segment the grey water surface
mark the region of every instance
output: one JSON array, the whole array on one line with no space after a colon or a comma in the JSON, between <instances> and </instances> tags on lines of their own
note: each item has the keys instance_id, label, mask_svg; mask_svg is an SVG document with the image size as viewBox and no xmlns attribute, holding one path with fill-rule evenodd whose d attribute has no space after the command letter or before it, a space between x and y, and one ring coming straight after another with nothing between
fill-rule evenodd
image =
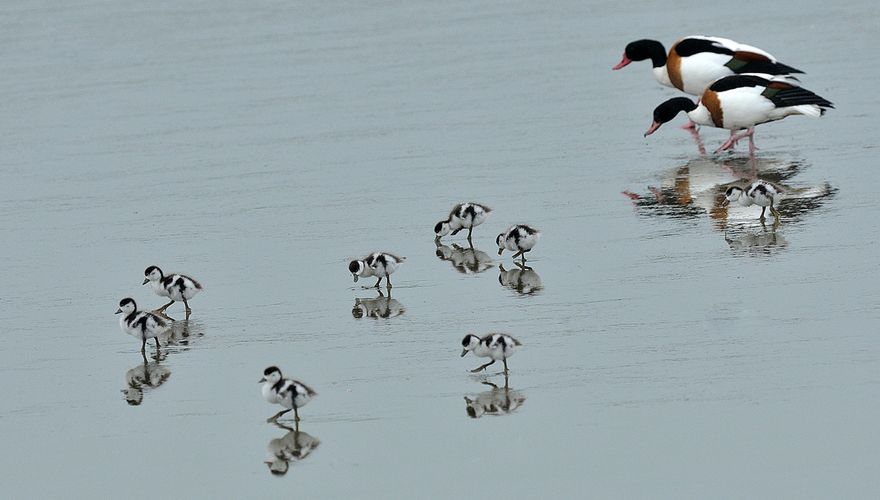
<instances>
[{"instance_id":1,"label":"grey water surface","mask_svg":"<svg viewBox=\"0 0 880 500\"><path fill-rule=\"evenodd\" d=\"M0 280L2 496L8 498L874 498L880 493L878 219L877 85L880 69L877 2L743 2L725 6L696 2L465 2L25 1L0 5L0 142L0 229L3 276ZM756 165L738 152L712 155L727 133L704 128L705 156L676 120L644 139L654 106L677 93L654 82L646 61L612 73L626 43L642 37L670 42L692 32L723 35L764 48L805 73L802 84L837 105L821 121L798 117L758 127ZM114 311L123 296L153 309L165 302L140 283L148 264L193 275L204 284L189 321L176 324L159 355L120 331ZM261 399L257 380L271 363L320 393L303 411L299 432L288 418L277 427L264 421L278 410ZM720 206L723 187L758 176L789 189L779 226L757 222L758 210ZM525 344L511 360L508 388L498 370L471 376L480 359L458 356L464 334L507 331ZM407 256L390 297L353 283L345 264L376 249ZM474 200L494 208L469 249L463 233L434 245L432 227L457 202ZM544 231L525 268L497 255L494 236L512 223L528 223ZM176 303L168 314L182 321L184 308Z\"/></svg>"}]
</instances>

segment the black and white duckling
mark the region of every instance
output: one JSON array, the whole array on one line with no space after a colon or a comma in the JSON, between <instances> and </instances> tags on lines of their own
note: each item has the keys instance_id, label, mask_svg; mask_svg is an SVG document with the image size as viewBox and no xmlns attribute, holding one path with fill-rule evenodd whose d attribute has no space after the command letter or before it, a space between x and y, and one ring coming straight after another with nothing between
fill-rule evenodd
<instances>
[{"instance_id":1,"label":"black and white duckling","mask_svg":"<svg viewBox=\"0 0 880 500\"><path fill-rule=\"evenodd\" d=\"M524 263L526 260L525 253L531 251L541 235L540 231L524 224L521 224L512 226L496 237L496 243L499 248L498 255L502 255L504 249L516 252L513 256L514 259L521 256Z\"/></svg>"},{"instance_id":2,"label":"black and white duckling","mask_svg":"<svg viewBox=\"0 0 880 500\"><path fill-rule=\"evenodd\" d=\"M295 412L295 421L299 422L298 408L305 406L309 401L317 395L316 392L304 384L295 380L283 378L282 374L279 368L275 366L270 366L264 370L264 376L259 382L263 384L262 391L263 398L270 403L280 405L287 409L278 413L266 421L273 422L284 414L292 410Z\"/></svg>"},{"instance_id":3,"label":"black and white duckling","mask_svg":"<svg viewBox=\"0 0 880 500\"><path fill-rule=\"evenodd\" d=\"M485 222L491 212L491 208L477 203L469 202L459 204L453 207L446 220L442 220L435 225L434 230L437 240L451 232L453 236L463 229L468 229L468 235L467 240L471 240L473 228Z\"/></svg>"},{"instance_id":4,"label":"black and white duckling","mask_svg":"<svg viewBox=\"0 0 880 500\"><path fill-rule=\"evenodd\" d=\"M509 388L507 378L505 378L505 384L502 388L488 381L482 383L492 387L491 391L486 391L469 397L464 395L466 403L466 412L470 418L479 418L485 415L498 416L506 415L512 413L522 406L526 398L518 391Z\"/></svg>"},{"instance_id":5,"label":"black and white duckling","mask_svg":"<svg viewBox=\"0 0 880 500\"><path fill-rule=\"evenodd\" d=\"M383 278L385 278L388 289L393 288L390 279L390 275L394 273L406 259L405 257L399 257L386 252L375 252L362 259L349 261L349 270L353 276L354 282L358 281L359 277L369 277L373 276L378 278L374 288L379 288Z\"/></svg>"},{"instance_id":6,"label":"black and white duckling","mask_svg":"<svg viewBox=\"0 0 880 500\"><path fill-rule=\"evenodd\" d=\"M275 425L290 432L279 438L272 439L269 443L267 448L269 453L265 462L273 475L283 475L287 473L291 464L305 459L315 450L319 447L321 441L305 432L299 431L298 426L291 428L275 421Z\"/></svg>"},{"instance_id":7,"label":"black and white duckling","mask_svg":"<svg viewBox=\"0 0 880 500\"><path fill-rule=\"evenodd\" d=\"M745 188L733 186L727 189L725 195L725 203L734 203L745 207L753 205L761 206L762 210L759 219L762 223L765 219L765 212L768 208L778 223L781 216L773 204L782 196L783 192L779 187L769 182L761 180L757 180Z\"/></svg>"},{"instance_id":8,"label":"black and white duckling","mask_svg":"<svg viewBox=\"0 0 880 500\"><path fill-rule=\"evenodd\" d=\"M518 347L522 345L519 341L509 335L500 333L493 333L480 338L475 335L471 334L466 335L462 341L463 350L461 356L463 357L469 352L473 352L476 357L490 357L491 361L470 371L474 373L481 371L493 364L498 360L502 360L504 364L504 373L508 373L507 359L513 355Z\"/></svg>"},{"instance_id":9,"label":"black and white duckling","mask_svg":"<svg viewBox=\"0 0 880 500\"><path fill-rule=\"evenodd\" d=\"M139 311L135 302L132 298L125 298L120 301L116 314L123 314L119 321L121 329L126 333L142 340L142 346L141 353L145 352L145 347L147 339L155 339L157 349L160 348L158 336L164 334L170 327L169 322L157 315L146 311Z\"/></svg>"},{"instance_id":10,"label":"black and white duckling","mask_svg":"<svg viewBox=\"0 0 880 500\"><path fill-rule=\"evenodd\" d=\"M150 266L144 272L145 278L142 284L150 283L153 290L157 295L170 298L172 300L154 312L162 314L166 309L177 301L181 301L185 304L187 318L190 314L191 310L187 302L202 290L202 285L194 279L188 276L180 274L170 274L166 276L160 268L156 266Z\"/></svg>"}]
</instances>

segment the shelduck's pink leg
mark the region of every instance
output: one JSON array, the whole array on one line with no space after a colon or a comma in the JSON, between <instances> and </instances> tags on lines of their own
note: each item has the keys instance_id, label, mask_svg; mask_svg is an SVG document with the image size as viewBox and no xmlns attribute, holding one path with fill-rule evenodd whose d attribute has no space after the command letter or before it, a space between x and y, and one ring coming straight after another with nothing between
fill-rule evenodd
<instances>
[{"instance_id":1,"label":"shelduck's pink leg","mask_svg":"<svg viewBox=\"0 0 880 500\"><path fill-rule=\"evenodd\" d=\"M750 156L754 156L758 148L755 146L754 139L754 134L755 130L754 127L750 127L746 133L749 139L749 150Z\"/></svg>"},{"instance_id":2,"label":"shelduck's pink leg","mask_svg":"<svg viewBox=\"0 0 880 500\"><path fill-rule=\"evenodd\" d=\"M693 122L689 121L689 122L681 127L682 129L687 131L690 133L698 147L698 150L701 155L705 155L706 153L705 147L703 142L699 134L699 130Z\"/></svg>"},{"instance_id":3,"label":"shelduck's pink leg","mask_svg":"<svg viewBox=\"0 0 880 500\"><path fill-rule=\"evenodd\" d=\"M754 132L754 128L752 127L745 132L741 134L736 134L731 130L731 136L714 152L716 153L733 148L738 141L746 137L750 137L750 140Z\"/></svg>"}]
</instances>

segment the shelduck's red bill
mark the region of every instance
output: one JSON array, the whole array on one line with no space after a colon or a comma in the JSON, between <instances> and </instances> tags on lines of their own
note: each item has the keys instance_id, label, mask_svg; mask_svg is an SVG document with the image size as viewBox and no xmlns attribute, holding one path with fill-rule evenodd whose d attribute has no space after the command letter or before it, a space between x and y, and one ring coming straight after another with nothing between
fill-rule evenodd
<instances>
[{"instance_id":1,"label":"shelduck's red bill","mask_svg":"<svg viewBox=\"0 0 880 500\"><path fill-rule=\"evenodd\" d=\"M662 124L656 121L655 120L646 132L645 131L644 137L646 137L650 135L656 131Z\"/></svg>"},{"instance_id":2,"label":"shelduck's red bill","mask_svg":"<svg viewBox=\"0 0 880 500\"><path fill-rule=\"evenodd\" d=\"M628 57L624 54L621 61L615 66L611 69L614 70L618 70L626 66L632 62Z\"/></svg>"}]
</instances>

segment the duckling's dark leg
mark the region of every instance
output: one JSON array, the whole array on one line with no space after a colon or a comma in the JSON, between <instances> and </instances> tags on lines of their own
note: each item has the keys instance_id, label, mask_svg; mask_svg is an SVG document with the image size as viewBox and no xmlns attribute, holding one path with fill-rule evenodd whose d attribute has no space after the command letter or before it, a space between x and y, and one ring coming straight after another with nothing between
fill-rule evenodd
<instances>
[{"instance_id":1,"label":"duckling's dark leg","mask_svg":"<svg viewBox=\"0 0 880 500\"><path fill-rule=\"evenodd\" d=\"M762 222L766 221L765 216L766 207L762 207L762 211L760 216L759 219Z\"/></svg>"},{"instance_id":2,"label":"duckling's dark leg","mask_svg":"<svg viewBox=\"0 0 880 500\"><path fill-rule=\"evenodd\" d=\"M185 305L186 315L186 319L188 319L191 313L191 310L186 299L184 297L183 301Z\"/></svg>"},{"instance_id":3,"label":"duckling's dark leg","mask_svg":"<svg viewBox=\"0 0 880 500\"><path fill-rule=\"evenodd\" d=\"M489 366L495 363L495 360L490 361L490 362L480 366L479 367L472 370L471 369L471 373L476 373L480 371L484 370Z\"/></svg>"},{"instance_id":4,"label":"duckling's dark leg","mask_svg":"<svg viewBox=\"0 0 880 500\"><path fill-rule=\"evenodd\" d=\"M145 352L146 338L143 338L142 341L142 347L141 351L143 355Z\"/></svg>"},{"instance_id":5,"label":"duckling's dark leg","mask_svg":"<svg viewBox=\"0 0 880 500\"><path fill-rule=\"evenodd\" d=\"M504 367L504 371L505 377L508 373L508 368L506 358L503 358Z\"/></svg>"},{"instance_id":6,"label":"duckling's dark leg","mask_svg":"<svg viewBox=\"0 0 880 500\"><path fill-rule=\"evenodd\" d=\"M389 291L392 287L392 285L390 280L390 276L386 276L386 286Z\"/></svg>"},{"instance_id":7,"label":"duckling's dark leg","mask_svg":"<svg viewBox=\"0 0 880 500\"><path fill-rule=\"evenodd\" d=\"M772 215L774 215L776 222L778 223L780 219L780 214L777 209L773 206L773 202L771 201L770 207L770 211Z\"/></svg>"},{"instance_id":8,"label":"duckling's dark leg","mask_svg":"<svg viewBox=\"0 0 880 500\"><path fill-rule=\"evenodd\" d=\"M526 261L526 255L524 254L530 250L525 250L527 251L522 251L521 254L522 259L521 260L524 265Z\"/></svg>"},{"instance_id":9,"label":"duckling's dark leg","mask_svg":"<svg viewBox=\"0 0 880 500\"><path fill-rule=\"evenodd\" d=\"M162 314L169 307L175 303L175 302L176 301L172 300L170 302L164 305L158 309L154 310L154 312Z\"/></svg>"},{"instance_id":10,"label":"duckling's dark leg","mask_svg":"<svg viewBox=\"0 0 880 500\"><path fill-rule=\"evenodd\" d=\"M375 288L379 288L381 283L382 279L383 278L379 277L375 285L374 286Z\"/></svg>"},{"instance_id":11,"label":"duckling's dark leg","mask_svg":"<svg viewBox=\"0 0 880 500\"><path fill-rule=\"evenodd\" d=\"M518 256L519 257L523 255L523 251L520 251L516 253L511 257L515 260Z\"/></svg>"},{"instance_id":12,"label":"duckling's dark leg","mask_svg":"<svg viewBox=\"0 0 880 500\"><path fill-rule=\"evenodd\" d=\"M156 347L157 351L160 349L160 344L158 338L159 337L154 337L155 343L156 343Z\"/></svg>"},{"instance_id":13,"label":"duckling's dark leg","mask_svg":"<svg viewBox=\"0 0 880 500\"><path fill-rule=\"evenodd\" d=\"M295 416L295 422L299 423L298 422L300 421L300 417L298 415L298 410L295 406L294 408Z\"/></svg>"},{"instance_id":14,"label":"duckling's dark leg","mask_svg":"<svg viewBox=\"0 0 880 500\"><path fill-rule=\"evenodd\" d=\"M472 225L469 229L469 230L467 239L470 243L472 238L472 233L473 227Z\"/></svg>"},{"instance_id":15,"label":"duckling's dark leg","mask_svg":"<svg viewBox=\"0 0 880 500\"><path fill-rule=\"evenodd\" d=\"M280 417L290 411L292 411L290 409L286 409L286 410L281 411L276 414L268 419L267 420L268 423L274 422Z\"/></svg>"}]
</instances>

